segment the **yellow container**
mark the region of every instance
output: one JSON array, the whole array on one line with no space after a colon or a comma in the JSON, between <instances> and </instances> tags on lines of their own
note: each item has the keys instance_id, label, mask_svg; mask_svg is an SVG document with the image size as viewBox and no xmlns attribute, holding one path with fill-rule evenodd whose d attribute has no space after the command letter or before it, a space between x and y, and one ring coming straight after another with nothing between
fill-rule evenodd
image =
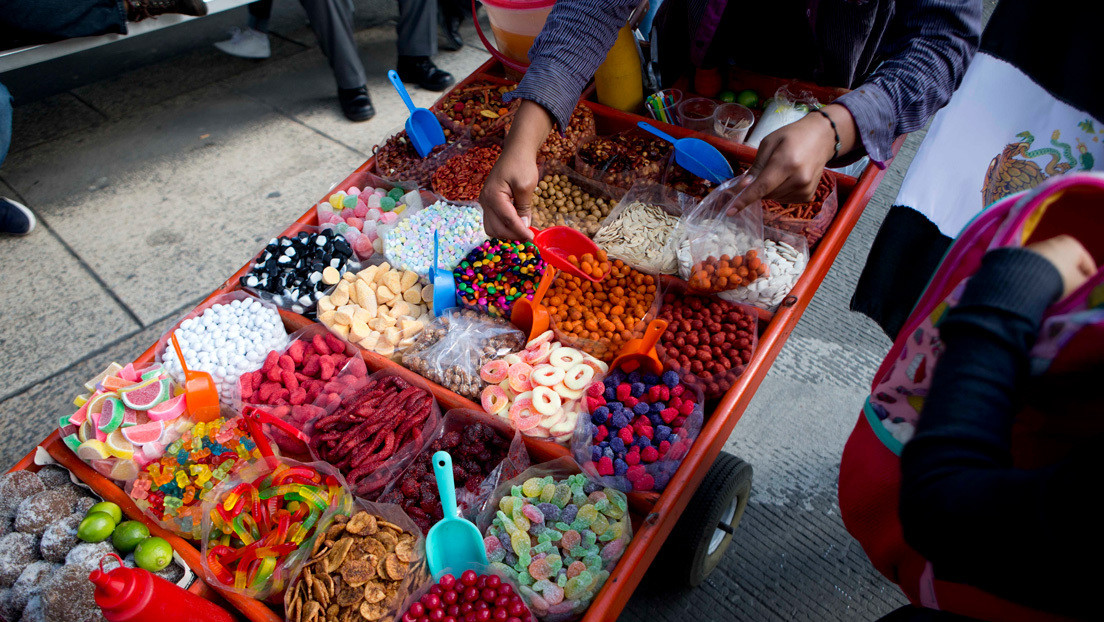
<instances>
[{"instance_id":1,"label":"yellow container","mask_svg":"<svg viewBox=\"0 0 1104 622\"><path fill-rule=\"evenodd\" d=\"M640 57L629 26L625 25L620 30L617 38L603 63L594 74L599 103L627 112L638 112L643 104L643 87Z\"/></svg>"}]
</instances>

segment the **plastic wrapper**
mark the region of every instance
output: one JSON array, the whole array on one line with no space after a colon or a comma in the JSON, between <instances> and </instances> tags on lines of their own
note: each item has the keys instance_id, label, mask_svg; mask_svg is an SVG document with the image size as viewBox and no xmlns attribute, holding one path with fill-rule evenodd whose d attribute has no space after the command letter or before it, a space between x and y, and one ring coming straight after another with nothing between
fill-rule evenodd
<instances>
[{"instance_id":1,"label":"plastic wrapper","mask_svg":"<svg viewBox=\"0 0 1104 622\"><path fill-rule=\"evenodd\" d=\"M484 543L492 566L519 584L522 595L535 615L544 622L559 622L581 617L603 586L631 540L632 528L625 494L586 476L569 456L530 467L518 477L499 485L479 517L478 525L485 538ZM549 541L541 542L544 535L550 536Z\"/></svg>"},{"instance_id":2,"label":"plastic wrapper","mask_svg":"<svg viewBox=\"0 0 1104 622\"><path fill-rule=\"evenodd\" d=\"M832 174L824 173L820 180L813 200L807 203L791 204L782 204L769 200L762 200L764 225L804 236L807 242L808 247L812 248L823 235L832 222L838 209L838 195L836 178Z\"/></svg>"},{"instance_id":3,"label":"plastic wrapper","mask_svg":"<svg viewBox=\"0 0 1104 622\"><path fill-rule=\"evenodd\" d=\"M534 194L531 213L533 226L539 229L555 226L569 226L592 237L617 203L604 186L587 179L560 162L550 162L543 167L542 177Z\"/></svg>"},{"instance_id":4,"label":"plastic wrapper","mask_svg":"<svg viewBox=\"0 0 1104 622\"><path fill-rule=\"evenodd\" d=\"M594 114L588 107L579 102L573 111L567 128L562 132L554 129L538 150L536 158L538 165L554 164L555 163L570 164L573 160L579 145L593 138L596 134L596 124ZM508 134L512 124L512 115L507 120L505 129Z\"/></svg>"},{"instance_id":5,"label":"plastic wrapper","mask_svg":"<svg viewBox=\"0 0 1104 622\"><path fill-rule=\"evenodd\" d=\"M445 144L436 146L425 158L420 157L410 141L403 126L397 127L382 144L373 147L374 171L379 177L385 180L398 183L407 182L422 188L428 188L432 174L443 162L470 143L467 132L451 130L446 124L447 119L442 113L435 113L442 124L445 134Z\"/></svg>"},{"instance_id":6,"label":"plastic wrapper","mask_svg":"<svg viewBox=\"0 0 1104 622\"><path fill-rule=\"evenodd\" d=\"M441 420L440 410L426 383L416 380L412 383L392 371L383 370L359 379L354 373L338 375L337 385L343 385L341 390L322 392L312 405L317 407L305 430L312 457L333 464L345 477L353 493L360 497L371 498L407 466L424 447Z\"/></svg>"},{"instance_id":7,"label":"plastic wrapper","mask_svg":"<svg viewBox=\"0 0 1104 622\"><path fill-rule=\"evenodd\" d=\"M665 283L663 302L658 317L668 322L668 327L657 344L656 351L664 368L680 373L683 381L700 388L707 400L721 397L744 372L758 343L758 314L752 307L725 300L718 296L688 294L685 282L672 280Z\"/></svg>"},{"instance_id":8,"label":"plastic wrapper","mask_svg":"<svg viewBox=\"0 0 1104 622\"><path fill-rule=\"evenodd\" d=\"M483 213L477 203L455 202L441 200L427 192L422 192L423 209L407 209L393 224L381 225L378 229L383 249L383 254L389 264L396 269L414 271L421 279L426 279L433 260L433 234L437 229L440 249L438 264L440 268L451 271L471 250L487 239L483 223Z\"/></svg>"},{"instance_id":9,"label":"plastic wrapper","mask_svg":"<svg viewBox=\"0 0 1104 622\"><path fill-rule=\"evenodd\" d=\"M634 128L611 136L599 136L580 145L575 158L575 170L586 177L616 188L627 189L639 181L660 182L667 158L672 151L671 143Z\"/></svg>"},{"instance_id":10,"label":"plastic wrapper","mask_svg":"<svg viewBox=\"0 0 1104 622\"><path fill-rule=\"evenodd\" d=\"M246 301L254 301L269 310L272 324L256 331L252 340L235 342L239 348L236 352L227 347L232 344L225 341L211 345L211 349L203 351L210 357L206 360L197 357L185 358L190 370L210 372L218 388L224 416L233 416L232 405L238 379L241 374L258 369L263 362L264 352L258 352L254 359L247 356L258 345L269 345L268 349L285 347L287 343L287 334L279 315L278 308L273 303L261 300L245 291L233 291L215 296L197 306L160 337L155 348L155 361L165 365L178 383L183 382L184 377L170 342L171 334L189 321L198 322L207 310L217 305L239 305ZM243 357L241 366L226 367L226 362L234 360L235 355ZM189 357L186 341L180 343L185 352L185 357ZM225 373L218 373L221 366ZM267 340L269 344L263 344L262 340Z\"/></svg>"},{"instance_id":11,"label":"plastic wrapper","mask_svg":"<svg viewBox=\"0 0 1104 622\"><path fill-rule=\"evenodd\" d=\"M652 274L676 274L678 270L675 235L680 216L694 205L693 200L686 195L663 186L642 182L633 185L607 217L594 237L595 242L613 259L619 259L635 269Z\"/></svg>"},{"instance_id":12,"label":"plastic wrapper","mask_svg":"<svg viewBox=\"0 0 1104 622\"><path fill-rule=\"evenodd\" d=\"M736 288L766 275L762 262L763 242L762 206L757 200L734 215L727 215L727 208L738 194L735 189L742 178L733 178L720 186L704 200L682 217L677 234L678 240L677 254L679 266L679 275L688 282L692 291L703 293L714 293Z\"/></svg>"},{"instance_id":13,"label":"plastic wrapper","mask_svg":"<svg viewBox=\"0 0 1104 622\"><path fill-rule=\"evenodd\" d=\"M393 221L408 209L421 209L424 200L416 185L409 182L398 183L385 180L367 171L361 171L352 175L314 207L320 227L337 232L353 247L356 259L367 263L382 247L379 237L378 227ZM383 197L377 192L367 192L368 188L385 191Z\"/></svg>"},{"instance_id":14,"label":"plastic wrapper","mask_svg":"<svg viewBox=\"0 0 1104 622\"><path fill-rule=\"evenodd\" d=\"M397 621L405 617L415 603L421 602L423 607L423 616L410 616L414 619L434 619L425 614L428 607L435 601L425 598L431 594L439 596L445 592L439 582L446 575L452 576L458 584L464 570L457 568L442 568L433 578L404 600L401 606L391 612L391 618ZM470 569L479 577L498 576L501 586L509 586L511 590L511 595L520 594L520 585L506 573L490 565L474 563ZM527 610L517 618L523 622L535 622L536 620L531 611ZM459 590L457 602L465 603L463 592ZM481 598L483 589L476 583ZM453 618L457 620L464 620L463 615ZM502 595L500 591L496 590L496 596ZM521 603L525 604L523 596ZM442 620L449 618L445 616Z\"/></svg>"},{"instance_id":15,"label":"plastic wrapper","mask_svg":"<svg viewBox=\"0 0 1104 622\"><path fill-rule=\"evenodd\" d=\"M433 173L430 184L433 192L450 201L466 201L473 202L478 199L487 177L502 153L502 141L496 137L479 140L469 148L450 157Z\"/></svg>"},{"instance_id":16,"label":"plastic wrapper","mask_svg":"<svg viewBox=\"0 0 1104 622\"><path fill-rule=\"evenodd\" d=\"M716 188L717 184L695 175L676 163L674 153L668 157L661 184L700 201ZM740 176L748 170L748 165L740 162L730 162L735 176Z\"/></svg>"},{"instance_id":17,"label":"plastic wrapper","mask_svg":"<svg viewBox=\"0 0 1104 622\"><path fill-rule=\"evenodd\" d=\"M467 309L449 309L427 325L403 355L404 366L441 385L472 400L478 400L485 383L480 377L480 369L489 361L523 349L526 335L505 320L489 317Z\"/></svg>"},{"instance_id":18,"label":"plastic wrapper","mask_svg":"<svg viewBox=\"0 0 1104 622\"><path fill-rule=\"evenodd\" d=\"M431 458L436 451L448 451L451 457L458 509L462 516L474 520L500 482L513 478L530 466L529 459L521 433L515 430L505 421L478 411L463 409L454 409L447 412L429 444L402 474L389 484L378 500L401 506L424 533L443 517Z\"/></svg>"},{"instance_id":19,"label":"plastic wrapper","mask_svg":"<svg viewBox=\"0 0 1104 622\"><path fill-rule=\"evenodd\" d=\"M704 397L700 388L676 372L668 371L661 376L630 372L615 368L600 382L601 395L596 388L588 390L588 416L580 417L572 442L572 453L584 472L603 484L625 492L662 492L701 431L704 415Z\"/></svg>"},{"instance_id":20,"label":"plastic wrapper","mask_svg":"<svg viewBox=\"0 0 1104 622\"><path fill-rule=\"evenodd\" d=\"M810 255L805 236L764 226L765 237L763 261L768 264L769 276L737 289L719 293L722 299L737 303L743 303L774 312L787 297L808 264Z\"/></svg>"},{"instance_id":21,"label":"plastic wrapper","mask_svg":"<svg viewBox=\"0 0 1104 622\"><path fill-rule=\"evenodd\" d=\"M466 133L476 140L501 133L521 103L517 100L507 103L502 99L505 94L516 88L516 84L504 84L488 80L481 80L452 89L432 106L431 110L444 115L443 126L457 133Z\"/></svg>"},{"instance_id":22,"label":"plastic wrapper","mask_svg":"<svg viewBox=\"0 0 1104 622\"><path fill-rule=\"evenodd\" d=\"M757 149L764 137L782 127L798 121L815 108L820 106L812 94L804 91L796 93L790 88L782 85L776 92L773 98L764 103L762 114L747 138L746 144Z\"/></svg>"},{"instance_id":23,"label":"plastic wrapper","mask_svg":"<svg viewBox=\"0 0 1104 622\"><path fill-rule=\"evenodd\" d=\"M239 466L231 475L212 490L203 503L201 550L203 569L207 583L259 600L280 596L310 556L314 541L326 533L336 516L350 514L353 500L340 474L331 466L322 462L304 463L289 459L273 457L252 460Z\"/></svg>"},{"instance_id":24,"label":"plastic wrapper","mask_svg":"<svg viewBox=\"0 0 1104 622\"><path fill-rule=\"evenodd\" d=\"M321 324L310 324L289 336L288 347L270 352L261 368L243 375L239 380L235 397L236 409L240 411L244 406L254 406L301 431L314 416L316 407L311 405L321 393L340 391L343 385L337 384L350 377L357 378L367 376L367 367L357 347L332 335ZM301 460L309 460L309 448L301 439L270 423L263 423L264 435L277 445L283 455Z\"/></svg>"},{"instance_id":25,"label":"plastic wrapper","mask_svg":"<svg viewBox=\"0 0 1104 622\"><path fill-rule=\"evenodd\" d=\"M294 269L294 264L280 264L279 259L283 256L286 240L308 241L309 246L317 247L317 244L309 244L310 236L317 242L319 236L329 239L335 235L328 228L304 225L296 223L287 234L271 238L264 248L252 259L250 271L240 278L239 283L243 289L260 299L292 312L314 319L317 300L327 287L321 280L321 269L317 281L311 282L309 275L310 262L333 267L341 274L351 270L355 272L362 268L352 246L340 236L336 244L349 252L349 257L343 257L335 250L330 262L320 261L325 256L307 257L296 256L293 261L306 262L306 266ZM282 285L281 281L289 275L298 280ZM292 265L293 269L286 272L282 271L283 265ZM289 295L286 291L290 288L296 290ZM339 261L338 265L332 265L334 260Z\"/></svg>"}]
</instances>

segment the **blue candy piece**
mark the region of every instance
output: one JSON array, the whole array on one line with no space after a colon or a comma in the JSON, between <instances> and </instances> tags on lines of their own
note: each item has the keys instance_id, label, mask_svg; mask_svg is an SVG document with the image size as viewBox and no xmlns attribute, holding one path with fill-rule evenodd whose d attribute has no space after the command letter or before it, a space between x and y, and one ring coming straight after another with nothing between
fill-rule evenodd
<instances>
[{"instance_id":1,"label":"blue candy piece","mask_svg":"<svg viewBox=\"0 0 1104 622\"><path fill-rule=\"evenodd\" d=\"M665 408L666 408L666 404L662 402L656 402L650 405L650 412L658 414Z\"/></svg>"},{"instance_id":2,"label":"blue candy piece","mask_svg":"<svg viewBox=\"0 0 1104 622\"><path fill-rule=\"evenodd\" d=\"M610 440L604 440L599 443L598 447L605 449L609 447Z\"/></svg>"},{"instance_id":3,"label":"blue candy piece","mask_svg":"<svg viewBox=\"0 0 1104 622\"><path fill-rule=\"evenodd\" d=\"M661 378L655 374L647 373L642 376L642 382L649 386L655 386L661 382Z\"/></svg>"},{"instance_id":4,"label":"blue candy piece","mask_svg":"<svg viewBox=\"0 0 1104 622\"><path fill-rule=\"evenodd\" d=\"M645 436L639 436L632 444L642 448L642 449L651 445L651 441Z\"/></svg>"},{"instance_id":5,"label":"blue candy piece","mask_svg":"<svg viewBox=\"0 0 1104 622\"><path fill-rule=\"evenodd\" d=\"M662 378L663 383L669 388L675 388L679 383L679 378L677 373L672 370L667 370L669 371L664 372Z\"/></svg>"},{"instance_id":6,"label":"blue candy piece","mask_svg":"<svg viewBox=\"0 0 1104 622\"><path fill-rule=\"evenodd\" d=\"M606 378L605 383L607 387L616 387L625 381L625 375L623 371L619 369L614 369Z\"/></svg>"},{"instance_id":7,"label":"blue candy piece","mask_svg":"<svg viewBox=\"0 0 1104 622\"><path fill-rule=\"evenodd\" d=\"M616 429L623 428L629 424L629 417L624 410L613 415L610 422L611 433Z\"/></svg>"},{"instance_id":8,"label":"blue candy piece","mask_svg":"<svg viewBox=\"0 0 1104 622\"><path fill-rule=\"evenodd\" d=\"M648 421L652 424L653 428L662 424L662 418L656 413L648 413Z\"/></svg>"},{"instance_id":9,"label":"blue candy piece","mask_svg":"<svg viewBox=\"0 0 1104 622\"><path fill-rule=\"evenodd\" d=\"M624 441L619 437L613 437L609 442L609 446L611 450L618 453L622 453L626 451L626 447Z\"/></svg>"},{"instance_id":10,"label":"blue candy piece","mask_svg":"<svg viewBox=\"0 0 1104 622\"><path fill-rule=\"evenodd\" d=\"M608 408L604 406L601 406L594 411L591 415L592 422L596 425L603 425L607 420L610 413Z\"/></svg>"},{"instance_id":11,"label":"blue candy piece","mask_svg":"<svg viewBox=\"0 0 1104 622\"><path fill-rule=\"evenodd\" d=\"M614 462L614 471L615 475L622 476L627 472L628 466L624 460L620 459L616 459Z\"/></svg>"},{"instance_id":12,"label":"blue candy piece","mask_svg":"<svg viewBox=\"0 0 1104 622\"><path fill-rule=\"evenodd\" d=\"M626 379L628 383L632 384L639 383L641 379L641 375L639 371L633 371L628 374Z\"/></svg>"},{"instance_id":13,"label":"blue candy piece","mask_svg":"<svg viewBox=\"0 0 1104 622\"><path fill-rule=\"evenodd\" d=\"M624 410L624 407L622 403L618 401L612 401L607 404L607 407L612 415L620 412Z\"/></svg>"},{"instance_id":14,"label":"blue candy piece","mask_svg":"<svg viewBox=\"0 0 1104 622\"><path fill-rule=\"evenodd\" d=\"M643 396L646 390L645 385L640 382L635 382L631 384L631 395L636 398L639 398Z\"/></svg>"},{"instance_id":15,"label":"blue candy piece","mask_svg":"<svg viewBox=\"0 0 1104 622\"><path fill-rule=\"evenodd\" d=\"M564 507L559 521L565 523L570 523L574 521L578 512L578 506L573 503L569 503Z\"/></svg>"},{"instance_id":16,"label":"blue candy piece","mask_svg":"<svg viewBox=\"0 0 1104 622\"><path fill-rule=\"evenodd\" d=\"M672 431L671 428L665 425L656 425L654 432L653 437L655 441L660 441L667 440L671 434Z\"/></svg>"},{"instance_id":17,"label":"blue candy piece","mask_svg":"<svg viewBox=\"0 0 1104 622\"><path fill-rule=\"evenodd\" d=\"M604 398L607 402L611 402L616 400L616 387L607 386L603 394Z\"/></svg>"},{"instance_id":18,"label":"blue candy piece","mask_svg":"<svg viewBox=\"0 0 1104 622\"><path fill-rule=\"evenodd\" d=\"M637 415L646 415L650 410L650 405L644 402L639 402L633 407L632 411Z\"/></svg>"},{"instance_id":19,"label":"blue candy piece","mask_svg":"<svg viewBox=\"0 0 1104 622\"><path fill-rule=\"evenodd\" d=\"M591 447L591 462L598 462L601 458L603 454L602 448L598 446Z\"/></svg>"}]
</instances>

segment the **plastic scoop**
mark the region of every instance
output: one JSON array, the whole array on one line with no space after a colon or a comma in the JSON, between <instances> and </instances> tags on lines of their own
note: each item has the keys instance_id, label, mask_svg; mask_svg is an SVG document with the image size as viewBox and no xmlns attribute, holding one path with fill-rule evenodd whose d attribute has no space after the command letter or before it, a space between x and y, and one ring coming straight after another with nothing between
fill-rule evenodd
<instances>
[{"instance_id":1,"label":"plastic scoop","mask_svg":"<svg viewBox=\"0 0 1104 622\"><path fill-rule=\"evenodd\" d=\"M458 574L468 569L477 570L488 563L482 536L474 524L459 516L455 493L452 462L450 454L445 451L437 451L432 457L434 471L438 487L444 517L432 527L427 535L425 544L427 561L431 573L436 577L438 573L447 568Z\"/></svg>"},{"instance_id":2,"label":"plastic scoop","mask_svg":"<svg viewBox=\"0 0 1104 622\"><path fill-rule=\"evenodd\" d=\"M427 109L415 107L402 81L394 70L388 70L388 77L398 92L411 114L405 124L405 130L419 156L425 158L432 150L436 146L445 144L445 138L442 126L436 116Z\"/></svg>"},{"instance_id":3,"label":"plastic scoop","mask_svg":"<svg viewBox=\"0 0 1104 622\"><path fill-rule=\"evenodd\" d=\"M438 231L435 229L433 240L433 263L429 271L429 280L433 287L433 312L435 317L440 317L445 310L457 306L456 293L456 287L454 273L439 267L439 240Z\"/></svg>"},{"instance_id":4,"label":"plastic scoop","mask_svg":"<svg viewBox=\"0 0 1104 622\"><path fill-rule=\"evenodd\" d=\"M641 120L637 126L658 137L672 143L674 147L676 163L693 174L714 183L719 184L733 177L734 173L729 162L714 146L700 139L690 137L678 139Z\"/></svg>"},{"instance_id":5,"label":"plastic scoop","mask_svg":"<svg viewBox=\"0 0 1104 622\"><path fill-rule=\"evenodd\" d=\"M534 242L540 252L543 259L549 264L574 276L596 282L602 279L585 273L579 268L573 265L568 261L568 257L573 255L579 257L585 254L598 255L599 247L589 237L578 231L566 226L554 226L541 230L530 228L534 235Z\"/></svg>"},{"instance_id":6,"label":"plastic scoop","mask_svg":"<svg viewBox=\"0 0 1104 622\"><path fill-rule=\"evenodd\" d=\"M645 373L662 374L663 368L655 349L656 345L668 326L668 321L656 318L649 323L642 338L630 340L623 348L621 352L613 361L611 368L619 368L627 372L632 372L638 369Z\"/></svg>"},{"instance_id":7,"label":"plastic scoop","mask_svg":"<svg viewBox=\"0 0 1104 622\"><path fill-rule=\"evenodd\" d=\"M217 388L210 373L200 371L193 371L188 368L174 332L170 336L171 341L184 372L185 404L189 415L198 422L209 422L220 416L221 410Z\"/></svg>"},{"instance_id":8,"label":"plastic scoop","mask_svg":"<svg viewBox=\"0 0 1104 622\"><path fill-rule=\"evenodd\" d=\"M555 278L556 270L553 266L547 266L531 301L523 296L515 300L511 310L510 320L514 325L527 332L528 336L527 342L534 339L549 329L550 325L550 315L548 309L541 303Z\"/></svg>"}]
</instances>

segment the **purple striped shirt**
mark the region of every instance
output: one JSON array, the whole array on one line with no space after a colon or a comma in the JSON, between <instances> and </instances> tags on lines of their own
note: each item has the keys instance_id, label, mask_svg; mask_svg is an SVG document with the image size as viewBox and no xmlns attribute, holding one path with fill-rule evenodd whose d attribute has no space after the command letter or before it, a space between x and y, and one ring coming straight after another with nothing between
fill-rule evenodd
<instances>
[{"instance_id":1,"label":"purple striped shirt","mask_svg":"<svg viewBox=\"0 0 1104 622\"><path fill-rule=\"evenodd\" d=\"M816 51L805 69L794 69L803 77L854 90L835 101L848 109L856 123L860 140L873 161L882 164L890 158L892 141L899 135L919 129L951 98L979 44L981 28L981 0L756 0L804 3L809 32L792 32L793 24L744 22L744 28L781 28L775 35L780 42L808 36ZM614 42L618 30L640 0L558 0L529 53L531 64L518 88L506 97L529 99L544 106L564 128L580 94ZM693 62L701 62L706 48L714 52L729 47L736 62L749 49L739 33L726 32L717 26L728 3L734 11L745 9L733 0L667 0L663 10L687 11L687 22L696 26L684 36Z\"/></svg>"}]
</instances>

